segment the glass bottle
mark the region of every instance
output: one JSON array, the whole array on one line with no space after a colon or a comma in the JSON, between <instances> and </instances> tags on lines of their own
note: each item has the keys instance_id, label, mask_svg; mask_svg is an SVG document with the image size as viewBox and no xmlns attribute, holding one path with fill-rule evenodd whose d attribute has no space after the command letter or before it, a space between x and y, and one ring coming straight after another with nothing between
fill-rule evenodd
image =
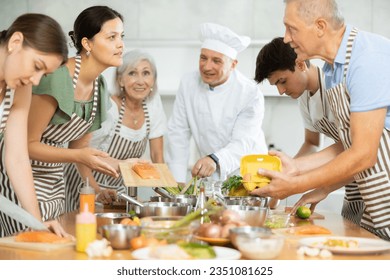
<instances>
[{"instance_id":1,"label":"glass bottle","mask_svg":"<svg viewBox=\"0 0 390 280\"><path fill-rule=\"evenodd\" d=\"M200 210L201 216L200 222L202 225L205 221L206 206L206 201L205 188L203 183L201 182L199 186L199 193L195 207L195 211Z\"/></svg>"}]
</instances>

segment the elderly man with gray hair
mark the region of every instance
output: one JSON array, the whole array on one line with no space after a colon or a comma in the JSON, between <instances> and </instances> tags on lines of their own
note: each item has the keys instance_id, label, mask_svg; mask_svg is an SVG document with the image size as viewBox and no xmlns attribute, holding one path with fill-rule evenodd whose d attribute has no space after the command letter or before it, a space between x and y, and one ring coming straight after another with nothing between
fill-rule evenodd
<instances>
[{"instance_id":1,"label":"elderly man with gray hair","mask_svg":"<svg viewBox=\"0 0 390 280\"><path fill-rule=\"evenodd\" d=\"M284 22L286 29L284 40L296 51L299 61L316 57L325 61L324 69L326 85L326 96L336 120L340 141L322 151L309 156L293 160L282 154L277 153L289 167L281 174L259 169L260 174L273 178L269 186L256 190L252 193L259 195L267 195L283 198L295 193L300 193L313 189L322 189L326 192L330 192L342 183L348 183L355 179L357 187L346 190L342 215L384 239L390 240L390 96L388 92L390 85L389 73L390 57L390 40L378 35L362 31L350 25L345 24L334 0L286 0ZM303 204L316 202L310 197L299 202Z\"/></svg>"}]
</instances>

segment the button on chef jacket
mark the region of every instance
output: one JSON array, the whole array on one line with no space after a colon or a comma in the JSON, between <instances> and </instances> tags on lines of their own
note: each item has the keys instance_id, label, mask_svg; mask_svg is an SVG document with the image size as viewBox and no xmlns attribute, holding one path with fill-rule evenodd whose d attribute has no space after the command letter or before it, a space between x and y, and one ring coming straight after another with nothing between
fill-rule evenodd
<instances>
[{"instance_id":1,"label":"button on chef jacket","mask_svg":"<svg viewBox=\"0 0 390 280\"><path fill-rule=\"evenodd\" d=\"M213 153L219 158L219 170L213 174L212 179L217 180L225 180L228 175L239 168L241 157L248 154L262 154L267 153L267 147L262 129L262 123L264 115L264 98L257 84L243 75L238 70L234 70L226 82L212 89L202 81L199 71L187 74L182 79L174 104L173 111L168 123L166 160L171 171L177 182L187 182L189 178L186 178L190 151L190 139L192 135L202 158Z\"/></svg>"}]
</instances>

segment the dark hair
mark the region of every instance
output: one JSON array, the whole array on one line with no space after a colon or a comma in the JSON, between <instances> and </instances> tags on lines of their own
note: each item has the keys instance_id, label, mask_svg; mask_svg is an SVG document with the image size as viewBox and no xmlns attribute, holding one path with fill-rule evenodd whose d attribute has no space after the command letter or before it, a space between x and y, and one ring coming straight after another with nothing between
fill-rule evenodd
<instances>
[{"instance_id":1,"label":"dark hair","mask_svg":"<svg viewBox=\"0 0 390 280\"><path fill-rule=\"evenodd\" d=\"M92 6L82 11L77 18L74 23L73 31L70 31L69 34L77 50L78 55L82 51L83 47L81 41L85 37L91 40L96 34L100 32L102 25L107 21L117 18L119 18L123 21L122 15L114 10L106 6Z\"/></svg>"},{"instance_id":2,"label":"dark hair","mask_svg":"<svg viewBox=\"0 0 390 280\"><path fill-rule=\"evenodd\" d=\"M259 83L270 76L274 72L280 70L289 70L293 72L295 71L295 68L297 56L294 50L290 46L289 44L285 44L282 37L278 37L273 39L270 43L266 44L260 51L257 57L256 64L255 77L255 81Z\"/></svg>"},{"instance_id":3,"label":"dark hair","mask_svg":"<svg viewBox=\"0 0 390 280\"><path fill-rule=\"evenodd\" d=\"M20 16L15 20L7 30L3 30L0 34L0 44L6 44L15 32L21 32L24 38L23 42L23 46L30 47L41 52L48 53L58 54L63 57L62 65L68 60L68 51L66 37L60 25L52 18L44 14L28 13Z\"/></svg>"}]
</instances>

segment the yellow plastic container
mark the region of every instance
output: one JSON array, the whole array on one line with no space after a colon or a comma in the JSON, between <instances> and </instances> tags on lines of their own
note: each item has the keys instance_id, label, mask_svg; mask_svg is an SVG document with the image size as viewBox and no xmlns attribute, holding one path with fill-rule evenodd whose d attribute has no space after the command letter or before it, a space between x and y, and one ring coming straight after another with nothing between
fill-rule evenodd
<instances>
[{"instance_id":1,"label":"yellow plastic container","mask_svg":"<svg viewBox=\"0 0 390 280\"><path fill-rule=\"evenodd\" d=\"M259 168L276 171L282 171L282 165L281 161L278 157L274 156L266 155L258 154L260 155L246 155L241 158L240 167L240 173L243 178L243 184L245 188L249 191L253 190L257 187L262 187L269 184L270 179L264 176L259 175L257 172Z\"/></svg>"}]
</instances>

